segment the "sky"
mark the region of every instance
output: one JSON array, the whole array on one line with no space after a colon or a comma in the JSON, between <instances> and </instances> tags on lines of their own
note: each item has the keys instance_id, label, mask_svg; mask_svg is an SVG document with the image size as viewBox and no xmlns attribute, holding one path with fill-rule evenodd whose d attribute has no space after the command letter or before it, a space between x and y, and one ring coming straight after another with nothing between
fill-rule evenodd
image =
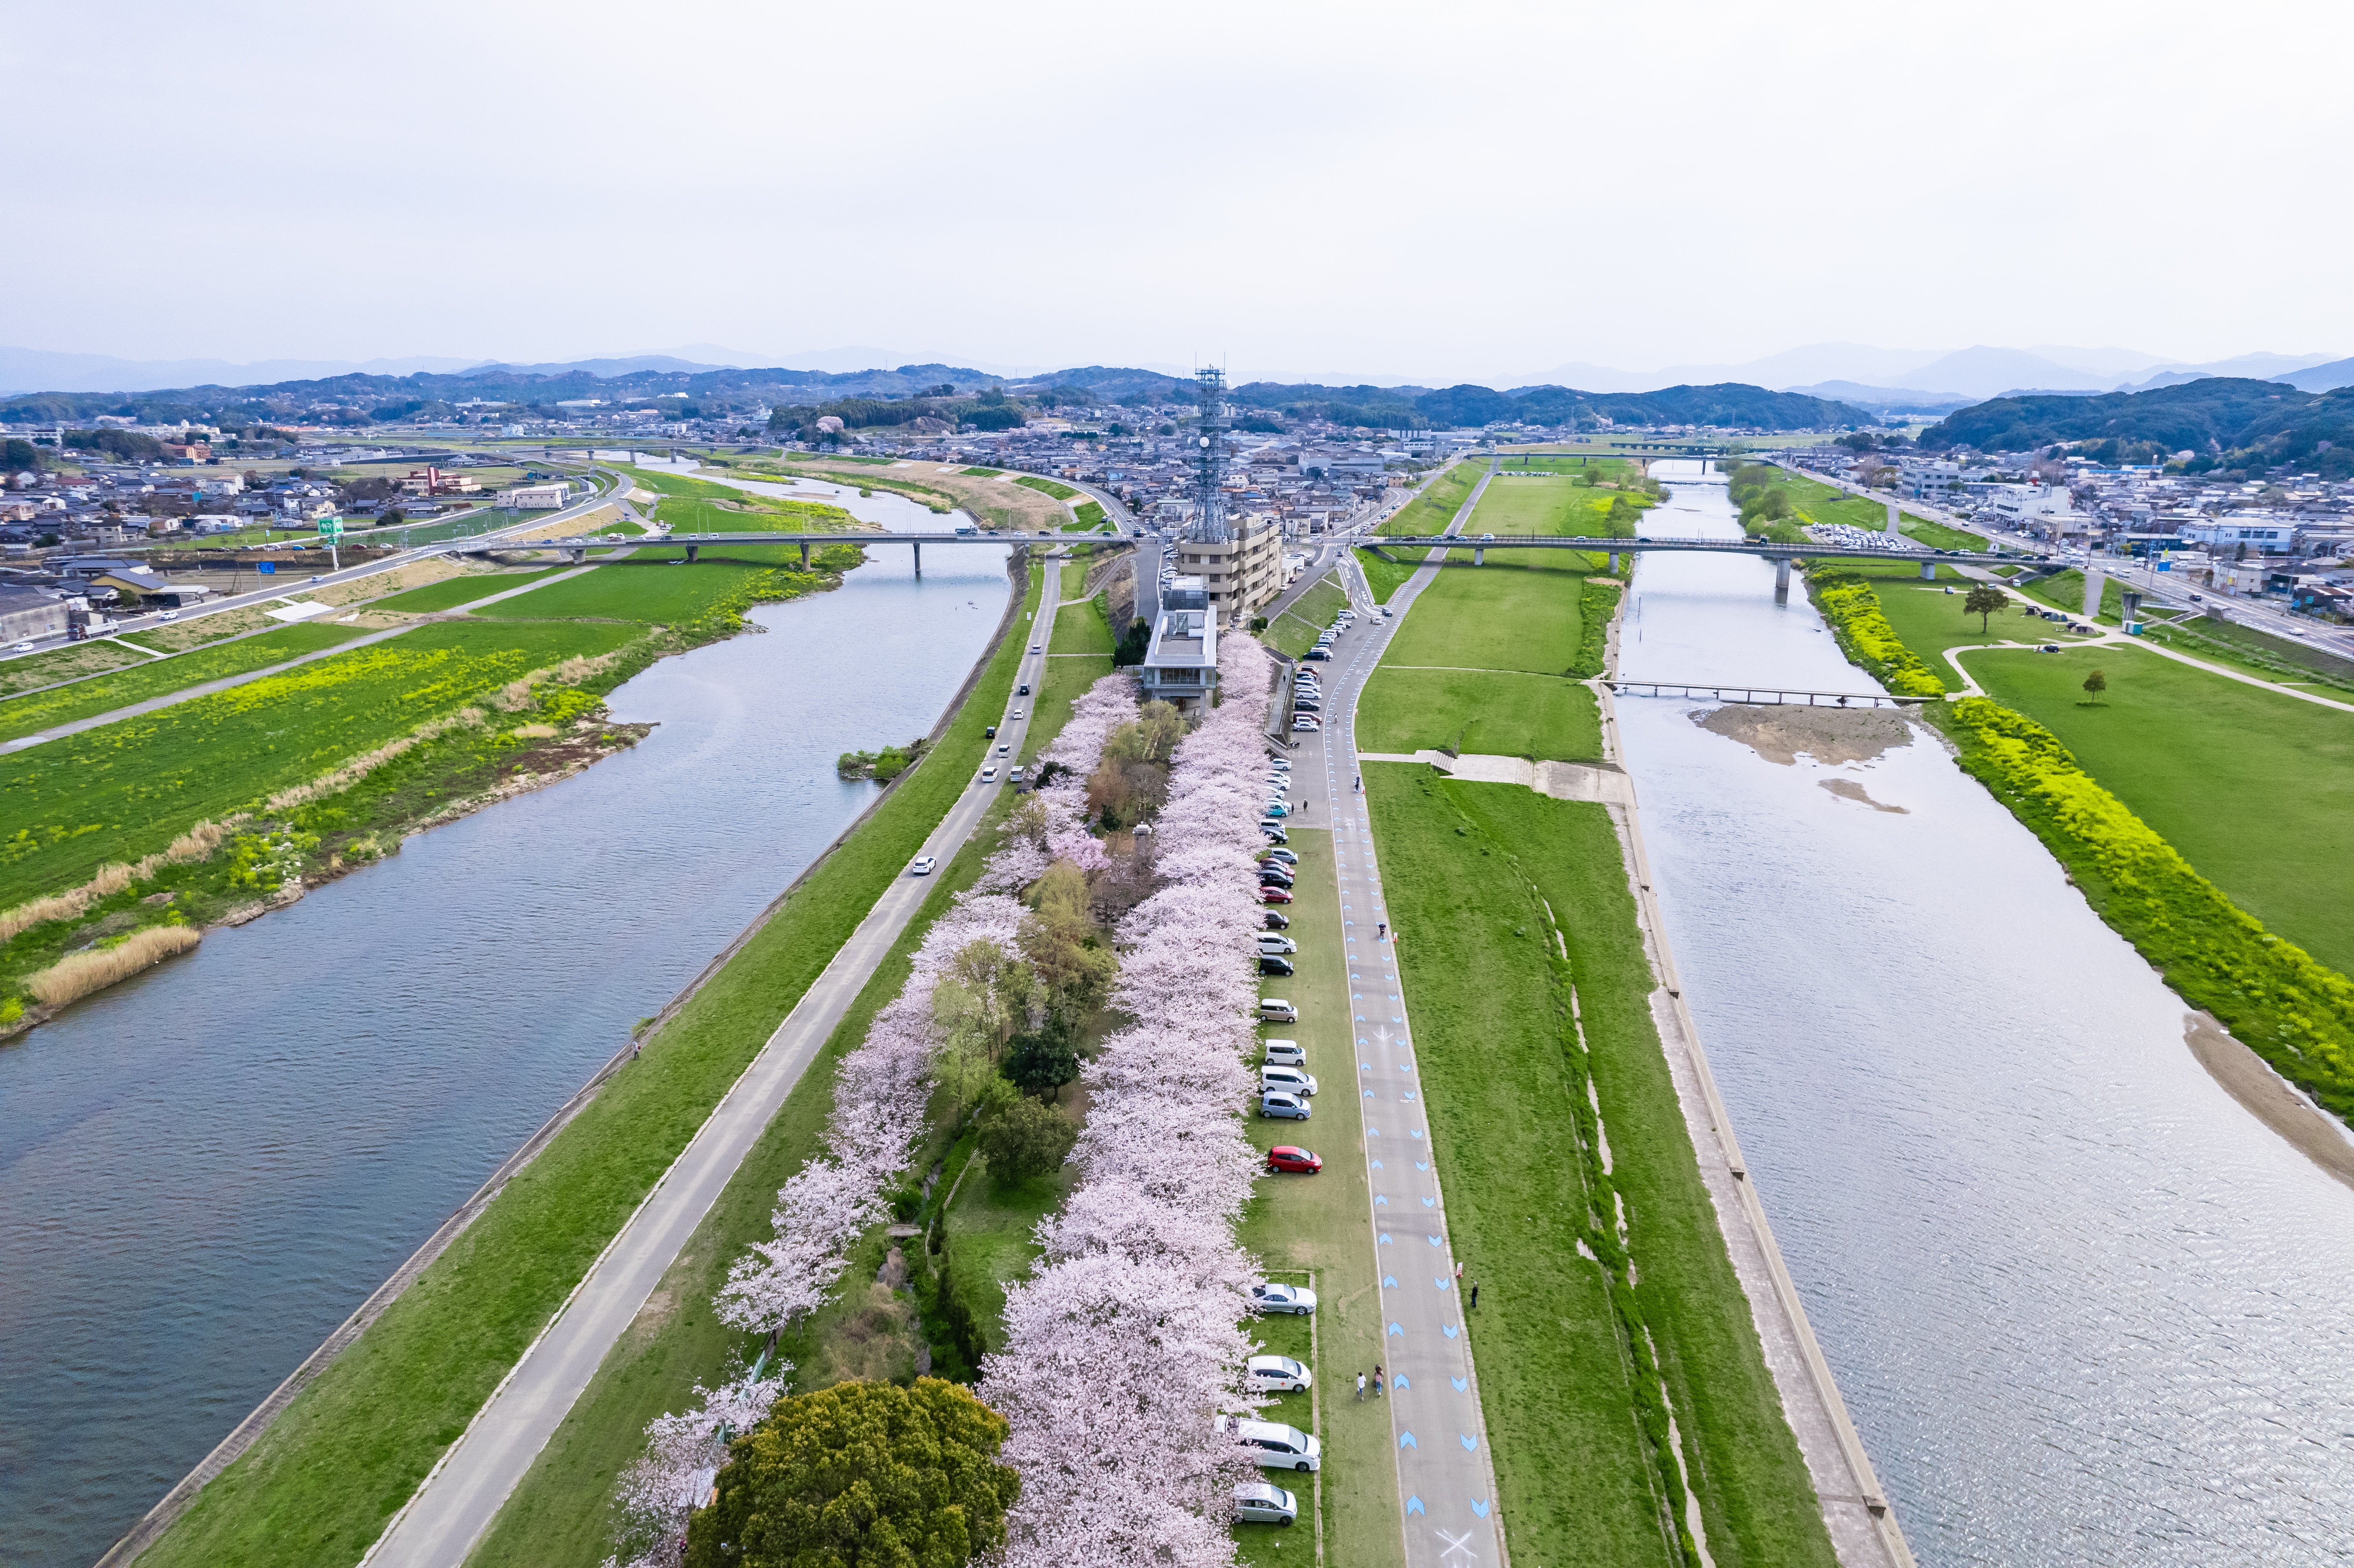
<instances>
[{"instance_id":1,"label":"sky","mask_svg":"<svg viewBox=\"0 0 2354 1568\"><path fill-rule=\"evenodd\" d=\"M1851 3L1394 4L843 4L408 2L397 6L9 0L0 51L15 109L13 234L0 252L0 344L145 359L445 355L527 362L717 343L767 357L860 344L907 360L1031 366L1225 363L1235 377L1522 381L1567 361L1630 367L1741 361L1824 340L1940 351L1978 344L2124 345L2191 362L2254 351L2354 353L2343 151L2354 143L2354 96L2342 90L2354 11L2318 4Z\"/></svg>"}]
</instances>

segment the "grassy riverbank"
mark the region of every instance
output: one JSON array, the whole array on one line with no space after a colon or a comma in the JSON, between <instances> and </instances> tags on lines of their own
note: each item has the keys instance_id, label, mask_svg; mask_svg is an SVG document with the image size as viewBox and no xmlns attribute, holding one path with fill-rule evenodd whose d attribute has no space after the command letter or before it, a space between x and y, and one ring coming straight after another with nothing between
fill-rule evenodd
<instances>
[{"instance_id":1,"label":"grassy riverbank","mask_svg":"<svg viewBox=\"0 0 2354 1568\"><path fill-rule=\"evenodd\" d=\"M943 737L846 840L812 868L753 938L499 1196L399 1300L297 1399L259 1443L202 1492L187 1513L140 1559L148 1565L226 1563L313 1568L355 1563L467 1422L970 781L1011 685L1026 623L1018 617ZM709 1315L706 1297L675 1302L675 1317L690 1328ZM680 1358L673 1368L688 1382L717 1370ZM1034 568L1028 603L1036 606L1038 580Z\"/></svg>"},{"instance_id":2,"label":"grassy riverbank","mask_svg":"<svg viewBox=\"0 0 2354 1568\"><path fill-rule=\"evenodd\" d=\"M1348 597L1337 572L1331 572L1312 585L1283 613L1274 618L1260 636L1267 645L1296 662L1315 644L1318 637L1332 624L1339 611L1348 606Z\"/></svg>"},{"instance_id":3,"label":"grassy riverbank","mask_svg":"<svg viewBox=\"0 0 2354 1568\"><path fill-rule=\"evenodd\" d=\"M268 667L349 641L364 633L362 627L312 622L292 625L227 644L149 662L48 691L0 703L0 740L11 739L164 696L189 687Z\"/></svg>"},{"instance_id":4,"label":"grassy riverbank","mask_svg":"<svg viewBox=\"0 0 2354 1568\"><path fill-rule=\"evenodd\" d=\"M1581 1255L1580 1244L1609 1245L1596 1225L1598 1158L1580 1135L1587 1072L1601 1102L1640 1284L1628 1291L1654 1343L1715 1563L1831 1563L1818 1502L1786 1422L1699 1172L1648 1008L1652 987L1616 836L1603 807L1554 801L1516 786L1457 784L1416 765L1368 764L1364 770L1399 948L1458 1255L1483 1291L1470 1333L1513 1555L1528 1562L1679 1563L1681 1555L1662 1527L1663 1508L1681 1513L1645 1427L1642 1352L1599 1263ZM1568 944L1565 967L1546 950L1553 918ZM1566 980L1576 986L1585 1050L1578 1051Z\"/></svg>"}]
</instances>

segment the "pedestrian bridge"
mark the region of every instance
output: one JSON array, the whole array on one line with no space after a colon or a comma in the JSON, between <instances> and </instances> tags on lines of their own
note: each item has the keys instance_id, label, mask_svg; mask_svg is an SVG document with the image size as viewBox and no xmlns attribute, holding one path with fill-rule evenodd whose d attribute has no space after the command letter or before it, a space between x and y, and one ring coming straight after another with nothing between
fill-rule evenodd
<instances>
[{"instance_id":1,"label":"pedestrian bridge","mask_svg":"<svg viewBox=\"0 0 2354 1568\"><path fill-rule=\"evenodd\" d=\"M1938 564L2040 566L2041 557L2007 551L1934 551L1907 543L1902 546L1840 546L1811 543L1791 544L1748 539L1651 536L1596 538L1536 535L1387 535L1368 540L1365 546L1387 560L1389 549L1470 547L1475 566L1483 565L1487 549L1541 549L1575 550L1607 556L1609 570L1617 571L1619 556L1655 552L1684 552L1757 556L1776 563L1776 601L1787 602L1791 561L1806 559L1872 560L1918 563L1923 580L1933 579Z\"/></svg>"}]
</instances>

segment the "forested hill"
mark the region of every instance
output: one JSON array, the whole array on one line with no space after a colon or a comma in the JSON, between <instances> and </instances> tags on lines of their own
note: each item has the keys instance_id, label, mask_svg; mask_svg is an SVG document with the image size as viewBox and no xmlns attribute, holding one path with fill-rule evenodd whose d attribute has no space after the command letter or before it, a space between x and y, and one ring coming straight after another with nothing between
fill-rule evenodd
<instances>
[{"instance_id":1,"label":"forested hill","mask_svg":"<svg viewBox=\"0 0 2354 1568\"><path fill-rule=\"evenodd\" d=\"M2023 451L2062 441L2115 443L2119 448L2145 447L2159 456L2187 450L2198 454L2197 467L2246 467L2318 460L2333 469L2354 461L2354 387L2316 395L2273 381L2230 377L2209 377L2172 387L2131 393L2003 397L1959 410L1923 433L1921 446L1939 450L1964 446L1978 451Z\"/></svg>"},{"instance_id":2,"label":"forested hill","mask_svg":"<svg viewBox=\"0 0 2354 1568\"><path fill-rule=\"evenodd\" d=\"M1852 406L1798 394L1773 392L1749 385L1681 386L1639 394L1595 394L1555 386L1525 387L1504 392L1469 384L1443 388L1315 386L1261 382L1245 385L1232 395L1242 405L1373 428L1469 428L1503 420L1560 425L1573 418L1590 427L1599 416L1617 424L1700 424L1773 429L1815 429L1873 424L1873 416Z\"/></svg>"}]
</instances>

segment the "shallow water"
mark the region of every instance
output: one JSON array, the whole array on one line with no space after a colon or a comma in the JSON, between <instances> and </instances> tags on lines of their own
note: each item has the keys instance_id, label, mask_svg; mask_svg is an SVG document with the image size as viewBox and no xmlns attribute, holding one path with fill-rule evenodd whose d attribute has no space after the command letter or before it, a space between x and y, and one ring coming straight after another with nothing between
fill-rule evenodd
<instances>
[{"instance_id":1,"label":"shallow water","mask_svg":"<svg viewBox=\"0 0 2354 1568\"><path fill-rule=\"evenodd\" d=\"M660 726L639 746L570 779L412 839L400 853L86 1003L0 1050L0 1563L85 1568L287 1374L650 1015L663 1005L871 800L875 786L838 780L834 758L927 732L983 651L1007 601L1002 546L938 548L918 583L905 551L881 548L836 591L753 612L767 630L658 663L613 694L615 716Z\"/></svg>"},{"instance_id":2,"label":"shallow water","mask_svg":"<svg viewBox=\"0 0 2354 1568\"><path fill-rule=\"evenodd\" d=\"M2041 845L1926 734L1868 764L1778 766L1692 722L1695 702L1621 697L1617 710L1662 909L1690 1003L1789 1268L1914 1552L1925 1564L2322 1564L2354 1554L2354 1317L2342 1279L2354 1259L2354 1193L2327 1178L2224 1096L2183 1045L2183 1007L2133 950L2098 921ZM1638 570L1623 641L1622 672L1641 679L1774 681L1824 691L1866 691L1795 585L1789 607L1772 604L1772 567L1757 559L1653 555ZM1723 490L1659 464L1675 489L1666 534L1738 534ZM1821 788L1842 778L1901 815Z\"/></svg>"}]
</instances>

